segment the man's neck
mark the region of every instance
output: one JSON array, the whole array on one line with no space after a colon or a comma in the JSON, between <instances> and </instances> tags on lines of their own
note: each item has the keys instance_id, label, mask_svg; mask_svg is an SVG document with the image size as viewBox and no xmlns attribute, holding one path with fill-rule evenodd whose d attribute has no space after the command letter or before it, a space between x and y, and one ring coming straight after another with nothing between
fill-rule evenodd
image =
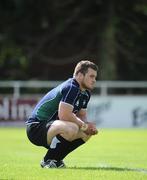
<instances>
[{"instance_id":1,"label":"man's neck","mask_svg":"<svg viewBox=\"0 0 147 180\"><path fill-rule=\"evenodd\" d=\"M74 78L77 82L79 85L81 91L85 91L86 89L82 87L80 80L78 78L74 77Z\"/></svg>"}]
</instances>

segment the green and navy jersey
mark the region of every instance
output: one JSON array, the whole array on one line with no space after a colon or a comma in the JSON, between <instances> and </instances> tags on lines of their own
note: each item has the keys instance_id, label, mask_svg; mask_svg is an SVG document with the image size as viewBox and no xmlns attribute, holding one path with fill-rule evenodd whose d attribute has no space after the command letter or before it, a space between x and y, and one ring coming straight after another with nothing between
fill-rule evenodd
<instances>
[{"instance_id":1,"label":"green and navy jersey","mask_svg":"<svg viewBox=\"0 0 147 180\"><path fill-rule=\"evenodd\" d=\"M73 113L75 113L75 114L82 109L86 109L87 107L88 102L90 98L90 93L88 90L82 91L81 92L78 82L73 78L71 78L54 88L45 95L38 103L34 109L30 118L32 122L33 119L33 123L37 118L37 121L48 121L46 122L53 121L59 119L58 116L58 111L59 103L62 102L69 104L73 106ZM28 122L29 124L29 119Z\"/></svg>"}]
</instances>

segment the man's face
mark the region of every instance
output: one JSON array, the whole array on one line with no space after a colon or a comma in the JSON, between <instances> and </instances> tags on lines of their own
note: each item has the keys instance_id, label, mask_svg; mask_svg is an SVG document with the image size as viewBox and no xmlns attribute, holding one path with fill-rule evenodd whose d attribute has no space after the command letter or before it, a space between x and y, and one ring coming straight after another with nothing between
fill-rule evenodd
<instances>
[{"instance_id":1,"label":"man's face","mask_svg":"<svg viewBox=\"0 0 147 180\"><path fill-rule=\"evenodd\" d=\"M90 68L88 68L88 72L84 75L83 76L82 80L81 81L81 87L85 89L92 90L94 87L96 82L97 72L94 70Z\"/></svg>"}]
</instances>

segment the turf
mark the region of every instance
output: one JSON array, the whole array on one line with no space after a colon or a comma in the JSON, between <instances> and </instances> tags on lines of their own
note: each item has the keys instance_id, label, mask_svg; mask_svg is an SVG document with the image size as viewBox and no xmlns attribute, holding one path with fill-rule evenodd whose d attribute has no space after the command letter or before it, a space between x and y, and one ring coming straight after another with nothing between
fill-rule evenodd
<instances>
[{"instance_id":1,"label":"turf","mask_svg":"<svg viewBox=\"0 0 147 180\"><path fill-rule=\"evenodd\" d=\"M147 180L147 129L101 129L98 135L93 137L84 145L73 152L65 158L65 162L68 168L64 169L44 169L40 168L39 163L46 151L46 149L32 145L28 140L24 128L0 128L0 179L7 179L11 180L16 179L21 180L25 179L36 180L44 179L63 180L98 180L96 179L105 180L120 180Z\"/></svg>"}]
</instances>

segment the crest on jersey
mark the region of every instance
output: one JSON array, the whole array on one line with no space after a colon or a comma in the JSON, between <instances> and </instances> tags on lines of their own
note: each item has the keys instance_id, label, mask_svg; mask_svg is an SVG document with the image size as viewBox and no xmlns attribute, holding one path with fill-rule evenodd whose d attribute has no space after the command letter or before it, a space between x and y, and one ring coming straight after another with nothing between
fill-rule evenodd
<instances>
[{"instance_id":1,"label":"crest on jersey","mask_svg":"<svg viewBox=\"0 0 147 180\"><path fill-rule=\"evenodd\" d=\"M86 102L86 100L83 101L83 106L85 106Z\"/></svg>"},{"instance_id":2,"label":"crest on jersey","mask_svg":"<svg viewBox=\"0 0 147 180\"><path fill-rule=\"evenodd\" d=\"M75 104L77 106L79 106L79 98Z\"/></svg>"}]
</instances>

